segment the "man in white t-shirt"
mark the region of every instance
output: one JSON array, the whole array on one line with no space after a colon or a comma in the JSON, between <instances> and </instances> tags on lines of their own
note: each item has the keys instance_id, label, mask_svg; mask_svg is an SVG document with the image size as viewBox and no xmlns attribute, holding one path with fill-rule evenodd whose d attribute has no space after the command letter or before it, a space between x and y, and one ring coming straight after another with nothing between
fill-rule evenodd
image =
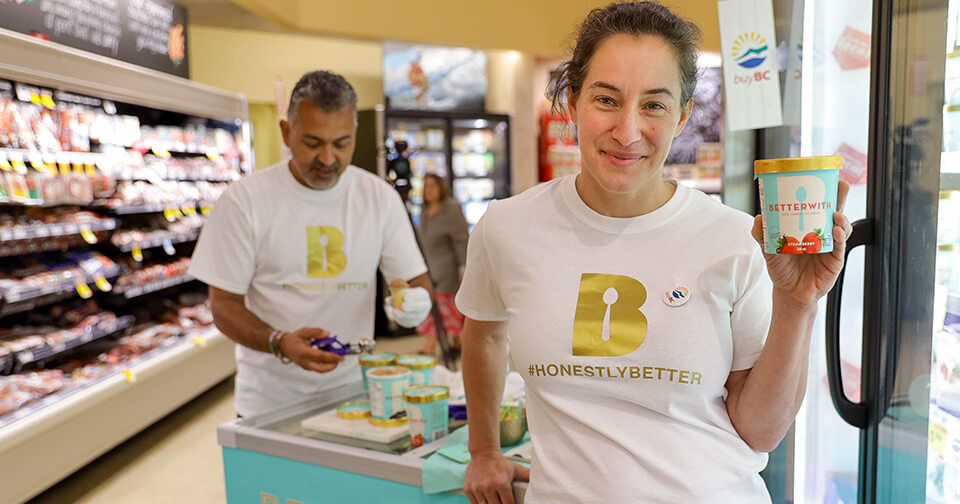
<instances>
[{"instance_id":1,"label":"man in white t-shirt","mask_svg":"<svg viewBox=\"0 0 960 504\"><path fill-rule=\"evenodd\" d=\"M362 380L356 356L345 357L310 346L313 340L335 335L346 344L373 337L377 268L389 280L399 278L409 282L401 309L387 312L401 326L414 327L428 315L431 304L427 271L400 196L386 182L351 164L356 134L356 93L343 76L318 70L304 75L292 91L287 119L280 122L284 141L291 151L292 158L239 180L220 198L199 239L189 273L208 284L216 326L237 345L236 410L239 416L259 415L318 393Z\"/></svg>"}]
</instances>

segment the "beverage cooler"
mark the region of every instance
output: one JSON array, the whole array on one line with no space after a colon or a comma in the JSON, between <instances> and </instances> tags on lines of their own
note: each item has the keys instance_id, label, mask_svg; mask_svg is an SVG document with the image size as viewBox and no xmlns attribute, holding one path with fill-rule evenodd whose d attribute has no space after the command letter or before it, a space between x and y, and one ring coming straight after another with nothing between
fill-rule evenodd
<instances>
[{"instance_id":1,"label":"beverage cooler","mask_svg":"<svg viewBox=\"0 0 960 504\"><path fill-rule=\"evenodd\" d=\"M371 165L364 167L395 183L395 175L391 169L395 160L402 156L409 161L410 173L407 207L414 224L418 224L423 202L423 177L430 173L437 174L445 180L451 196L458 201L471 228L483 214L492 199L507 198L510 194L510 162L509 117L504 115L467 114L448 112L398 111L378 109L359 111L359 128L355 163ZM398 153L397 142L407 143L406 151Z\"/></svg>"},{"instance_id":2,"label":"beverage cooler","mask_svg":"<svg viewBox=\"0 0 960 504\"><path fill-rule=\"evenodd\" d=\"M782 47L800 61L799 69L784 76L802 81L797 94L784 96L785 109L799 102L800 115L793 126L767 129L759 134L758 157L843 155L842 178L853 184L845 211L855 226L847 247L847 265L837 285L821 305L812 343L806 398L791 432L771 457L765 476L774 502L839 504L878 502L896 504L960 502L960 251L960 59L960 35L957 22L959 0L774 0L778 27L793 26Z\"/></svg>"}]
</instances>

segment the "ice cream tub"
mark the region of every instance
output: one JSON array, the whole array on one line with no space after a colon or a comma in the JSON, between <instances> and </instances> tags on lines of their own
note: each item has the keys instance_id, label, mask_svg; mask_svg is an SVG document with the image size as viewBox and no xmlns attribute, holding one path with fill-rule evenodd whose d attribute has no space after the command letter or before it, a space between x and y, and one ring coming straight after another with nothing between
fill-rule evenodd
<instances>
[{"instance_id":1,"label":"ice cream tub","mask_svg":"<svg viewBox=\"0 0 960 504\"><path fill-rule=\"evenodd\" d=\"M428 355L410 354L412 355L402 355L396 358L396 365L402 366L411 370L413 378L412 383L415 385L432 384L432 377L433 369L437 363L436 357Z\"/></svg>"},{"instance_id":2,"label":"ice cream tub","mask_svg":"<svg viewBox=\"0 0 960 504\"><path fill-rule=\"evenodd\" d=\"M386 366L369 369L365 372L369 382L369 396L371 408L371 418L382 420L394 419L397 414L405 415L404 402L404 390L412 385L411 371L407 368L399 366Z\"/></svg>"},{"instance_id":3,"label":"ice cream tub","mask_svg":"<svg viewBox=\"0 0 960 504\"><path fill-rule=\"evenodd\" d=\"M396 358L396 354L384 352L378 353L367 353L359 355L359 362L363 377L363 383L365 391L369 392L369 384L366 372L372 368L394 365Z\"/></svg>"},{"instance_id":4,"label":"ice cream tub","mask_svg":"<svg viewBox=\"0 0 960 504\"><path fill-rule=\"evenodd\" d=\"M446 386L430 385L416 385L405 390L404 394L407 416L409 423L411 442L411 446L415 447L423 445L446 436L449 428L449 390Z\"/></svg>"},{"instance_id":5,"label":"ice cream tub","mask_svg":"<svg viewBox=\"0 0 960 504\"><path fill-rule=\"evenodd\" d=\"M842 156L820 156L814 157L759 160L755 161L755 175L758 180L765 252L772 254L811 254L832 252L834 245L833 230L840 170L843 162Z\"/></svg>"}]
</instances>

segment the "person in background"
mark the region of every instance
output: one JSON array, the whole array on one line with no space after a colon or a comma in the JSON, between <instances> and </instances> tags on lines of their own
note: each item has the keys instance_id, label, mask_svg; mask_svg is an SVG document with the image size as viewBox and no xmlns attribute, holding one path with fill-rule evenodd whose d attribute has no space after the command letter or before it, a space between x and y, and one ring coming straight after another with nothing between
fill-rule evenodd
<instances>
[{"instance_id":1,"label":"person in background","mask_svg":"<svg viewBox=\"0 0 960 504\"><path fill-rule=\"evenodd\" d=\"M421 247L434 286L435 298L447 336L454 348L459 347L459 336L462 329L464 318L455 306L455 295L459 287L465 266L467 243L469 235L467 222L457 201L449 196L449 190L443 178L435 174L427 174L424 179L423 197L424 201L418 231ZM423 353L434 354L438 336L433 317L428 317L417 327L417 332L424 337Z\"/></svg>"},{"instance_id":2,"label":"person in background","mask_svg":"<svg viewBox=\"0 0 960 504\"><path fill-rule=\"evenodd\" d=\"M389 280L398 278L408 282L401 309L387 312L401 326L416 327L431 309L429 277L401 198L384 180L350 164L354 152L357 124L355 89L340 75L324 71L306 73L292 90L287 118L279 122L283 139L292 157L241 179L225 192L205 225L193 255L189 273L209 285L209 295L216 326L237 344L236 409L239 416L259 415L325 391L362 381L356 356L343 357L312 346L312 341L333 335L346 344L373 337L377 268Z\"/></svg>"},{"instance_id":3,"label":"person in background","mask_svg":"<svg viewBox=\"0 0 960 504\"><path fill-rule=\"evenodd\" d=\"M580 173L536 186L515 197L492 203L471 234L465 275L456 299L466 318L463 333L463 376L467 400L470 460L463 489L472 504L513 504L512 480L530 477L524 500L527 504L600 502L609 503L765 504L771 501L759 472L792 423L804 397L812 331L819 299L832 288L843 266L846 241L853 228L841 212L850 186L841 181L833 224L835 250L826 254L772 255L761 252L761 220L725 206L699 191L663 179L663 165L672 143L690 116L697 75L699 28L655 2L621 2L591 11L581 26L571 60L562 65L549 89L555 105L568 108L576 126L582 161ZM508 337L510 363L523 375L533 457L529 471L502 456L498 428Z\"/></svg>"}]
</instances>

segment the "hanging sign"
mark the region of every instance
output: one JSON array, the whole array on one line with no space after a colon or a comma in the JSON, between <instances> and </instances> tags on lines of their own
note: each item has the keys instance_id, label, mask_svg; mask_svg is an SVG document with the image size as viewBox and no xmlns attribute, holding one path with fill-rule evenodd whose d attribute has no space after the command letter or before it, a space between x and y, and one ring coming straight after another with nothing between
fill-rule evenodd
<instances>
[{"instance_id":1,"label":"hanging sign","mask_svg":"<svg viewBox=\"0 0 960 504\"><path fill-rule=\"evenodd\" d=\"M724 83L726 102L727 128L733 131L778 126L782 124L780 89L777 65L773 10L771 0L722 0L718 4L723 60Z\"/></svg>"},{"instance_id":2,"label":"hanging sign","mask_svg":"<svg viewBox=\"0 0 960 504\"><path fill-rule=\"evenodd\" d=\"M187 21L186 8L176 4L174 0L44 0L38 1L28 0L6 1L0 0L0 27L76 48L182 77L189 78L186 25ZM42 104L47 104L42 96L38 96Z\"/></svg>"}]
</instances>

